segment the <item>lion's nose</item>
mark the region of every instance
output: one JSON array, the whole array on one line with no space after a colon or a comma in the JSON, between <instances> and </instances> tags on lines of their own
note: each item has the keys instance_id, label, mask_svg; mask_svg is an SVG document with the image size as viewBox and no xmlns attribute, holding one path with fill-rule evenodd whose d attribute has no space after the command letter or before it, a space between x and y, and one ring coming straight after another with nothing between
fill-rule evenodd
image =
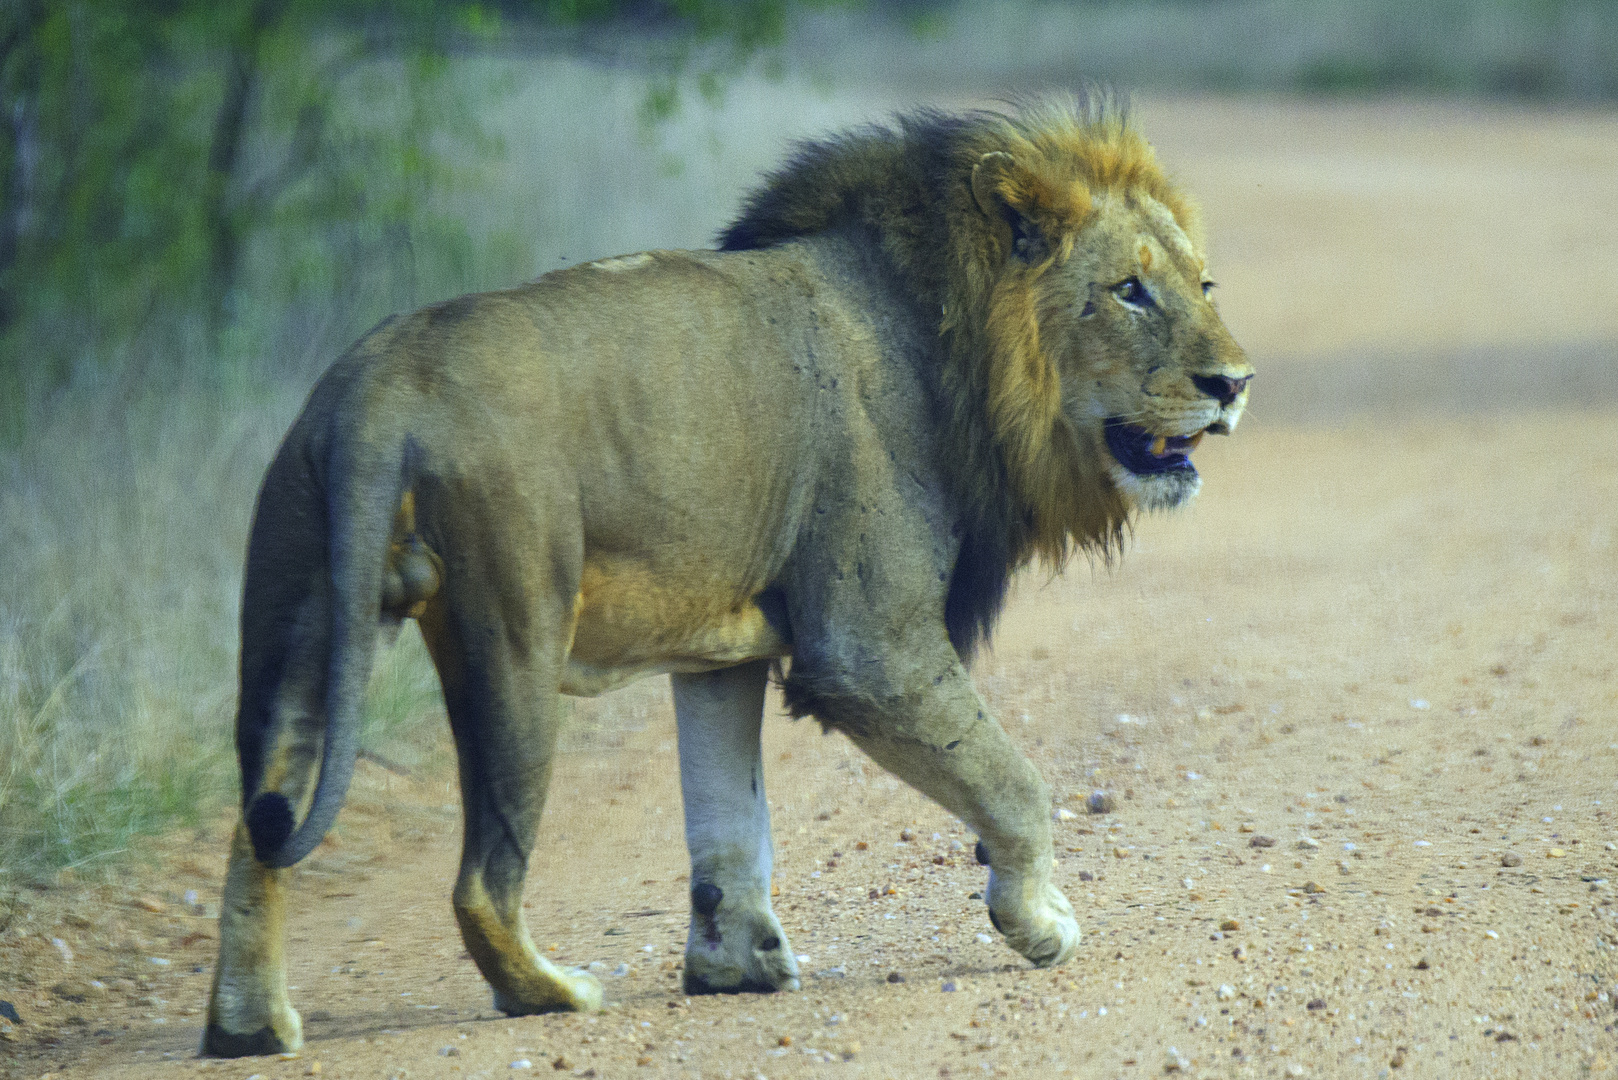
<instances>
[{"instance_id":1,"label":"lion's nose","mask_svg":"<svg viewBox=\"0 0 1618 1080\"><path fill-rule=\"evenodd\" d=\"M1192 377L1193 384L1204 394L1218 400L1223 407L1233 403L1245 388L1252 377L1234 378L1224 375L1206 376L1200 375Z\"/></svg>"}]
</instances>

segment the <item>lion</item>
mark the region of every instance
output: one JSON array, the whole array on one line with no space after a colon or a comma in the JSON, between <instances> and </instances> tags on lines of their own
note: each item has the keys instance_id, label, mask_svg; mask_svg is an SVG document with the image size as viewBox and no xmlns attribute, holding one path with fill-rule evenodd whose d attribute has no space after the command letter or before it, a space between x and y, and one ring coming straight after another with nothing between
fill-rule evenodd
<instances>
[{"instance_id":1,"label":"lion","mask_svg":"<svg viewBox=\"0 0 1618 1080\"><path fill-rule=\"evenodd\" d=\"M793 990L800 979L793 951L770 902L772 850L759 740L772 665L794 716L813 716L972 827L988 870L987 916L1009 946L1038 966L1071 958L1081 931L1053 876L1050 791L977 694L965 665L992 630L1014 572L1037 558L1057 568L1076 551L1111 561L1136 513L1182 506L1201 485L1190 456L1203 435L1231 433L1245 408L1252 370L1214 307L1197 212L1117 104L1100 96L960 115L925 112L806 145L751 196L714 251L652 251L570 267L511 290L462 297L382 322L321 377L266 473L252 525L245 576L237 738L245 808L232 845L203 1051L228 1056L296 1050L303 1035L287 993L283 942L289 871L332 826L354 770L359 716L380 626L416 619L439 675L459 758L465 837L452 903L467 948L507 1015L597 1008L603 989L589 973L557 967L534 947L521 902L567 695L593 695L655 672L672 676L691 874L686 993Z\"/></svg>"}]
</instances>

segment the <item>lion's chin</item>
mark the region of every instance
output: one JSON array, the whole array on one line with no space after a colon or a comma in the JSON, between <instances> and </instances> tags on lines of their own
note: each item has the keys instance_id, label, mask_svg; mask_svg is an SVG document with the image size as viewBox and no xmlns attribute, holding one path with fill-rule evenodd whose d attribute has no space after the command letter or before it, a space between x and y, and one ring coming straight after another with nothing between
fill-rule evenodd
<instances>
[{"instance_id":1,"label":"lion's chin","mask_svg":"<svg viewBox=\"0 0 1618 1080\"><path fill-rule=\"evenodd\" d=\"M1152 474L1136 474L1117 462L1112 462L1109 471L1114 484L1136 510L1149 512L1179 508L1190 502L1200 490L1203 481L1194 468L1179 468Z\"/></svg>"}]
</instances>

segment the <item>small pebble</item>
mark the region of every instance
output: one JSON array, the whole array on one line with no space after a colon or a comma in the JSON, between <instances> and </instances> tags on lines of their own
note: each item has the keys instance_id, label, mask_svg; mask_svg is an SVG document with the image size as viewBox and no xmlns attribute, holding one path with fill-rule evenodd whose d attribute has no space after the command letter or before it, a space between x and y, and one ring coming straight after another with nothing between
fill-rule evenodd
<instances>
[{"instance_id":1,"label":"small pebble","mask_svg":"<svg viewBox=\"0 0 1618 1080\"><path fill-rule=\"evenodd\" d=\"M516 1070L532 1069L532 1063L528 1058L514 1060L510 1064L510 1068Z\"/></svg>"},{"instance_id":2,"label":"small pebble","mask_svg":"<svg viewBox=\"0 0 1618 1080\"><path fill-rule=\"evenodd\" d=\"M909 842L915 840L915 832L909 828L903 828L899 835L899 839L904 842Z\"/></svg>"},{"instance_id":3,"label":"small pebble","mask_svg":"<svg viewBox=\"0 0 1618 1080\"><path fill-rule=\"evenodd\" d=\"M1079 816L1065 807L1060 807L1055 810L1054 816L1056 820L1065 821L1076 819Z\"/></svg>"},{"instance_id":4,"label":"small pebble","mask_svg":"<svg viewBox=\"0 0 1618 1080\"><path fill-rule=\"evenodd\" d=\"M553 1069L560 1071L571 1069L574 1067L574 1061L563 1053L551 1062Z\"/></svg>"},{"instance_id":5,"label":"small pebble","mask_svg":"<svg viewBox=\"0 0 1618 1080\"><path fill-rule=\"evenodd\" d=\"M1229 918L1221 921L1219 929L1224 932L1231 932L1238 931L1243 927L1239 920L1233 918Z\"/></svg>"},{"instance_id":6,"label":"small pebble","mask_svg":"<svg viewBox=\"0 0 1618 1080\"><path fill-rule=\"evenodd\" d=\"M1501 865L1504 867L1517 867L1522 865L1522 858L1520 854L1513 852L1506 852L1501 855Z\"/></svg>"},{"instance_id":7,"label":"small pebble","mask_svg":"<svg viewBox=\"0 0 1618 1080\"><path fill-rule=\"evenodd\" d=\"M1109 814L1115 809L1115 799L1109 792L1102 790L1095 790L1088 797L1086 801L1086 810L1092 814Z\"/></svg>"},{"instance_id":8,"label":"small pebble","mask_svg":"<svg viewBox=\"0 0 1618 1080\"><path fill-rule=\"evenodd\" d=\"M957 988L956 983L952 981L945 981L940 988L942 992L955 992Z\"/></svg>"},{"instance_id":9,"label":"small pebble","mask_svg":"<svg viewBox=\"0 0 1618 1080\"><path fill-rule=\"evenodd\" d=\"M166 909L166 905L161 901L155 898L149 897L141 897L136 900L136 906L145 911L153 913L163 913Z\"/></svg>"},{"instance_id":10,"label":"small pebble","mask_svg":"<svg viewBox=\"0 0 1618 1080\"><path fill-rule=\"evenodd\" d=\"M69 979L58 983L51 987L50 991L52 995L61 1000L76 1003L80 1003L102 996L104 989L104 984L94 980Z\"/></svg>"},{"instance_id":11,"label":"small pebble","mask_svg":"<svg viewBox=\"0 0 1618 1080\"><path fill-rule=\"evenodd\" d=\"M1312 879L1304 884L1302 891L1307 894L1317 894L1324 893L1326 890Z\"/></svg>"},{"instance_id":12,"label":"small pebble","mask_svg":"<svg viewBox=\"0 0 1618 1080\"><path fill-rule=\"evenodd\" d=\"M975 934L975 939L977 943L986 945L993 943L993 938L985 933L979 932Z\"/></svg>"},{"instance_id":13,"label":"small pebble","mask_svg":"<svg viewBox=\"0 0 1618 1080\"><path fill-rule=\"evenodd\" d=\"M1122 847L1115 847L1112 853L1115 858L1123 859L1128 857L1128 851Z\"/></svg>"},{"instance_id":14,"label":"small pebble","mask_svg":"<svg viewBox=\"0 0 1618 1080\"><path fill-rule=\"evenodd\" d=\"M451 1045L447 1045L440 1048L438 1052L439 1056L452 1057L457 1057L461 1056L461 1051L459 1047Z\"/></svg>"},{"instance_id":15,"label":"small pebble","mask_svg":"<svg viewBox=\"0 0 1618 1080\"><path fill-rule=\"evenodd\" d=\"M1300 836L1297 843L1298 848L1304 850L1309 850L1318 849L1320 845L1318 840L1307 836Z\"/></svg>"},{"instance_id":16,"label":"small pebble","mask_svg":"<svg viewBox=\"0 0 1618 1080\"><path fill-rule=\"evenodd\" d=\"M1229 984L1221 984L1216 993L1218 1000L1223 1001L1228 1001L1234 999L1236 992L1233 986Z\"/></svg>"},{"instance_id":17,"label":"small pebble","mask_svg":"<svg viewBox=\"0 0 1618 1080\"><path fill-rule=\"evenodd\" d=\"M1251 837L1248 845L1252 848L1267 848L1275 846L1277 842L1275 838L1267 835L1258 834Z\"/></svg>"},{"instance_id":18,"label":"small pebble","mask_svg":"<svg viewBox=\"0 0 1618 1080\"><path fill-rule=\"evenodd\" d=\"M1546 857L1550 859L1560 859L1565 857L1566 853L1564 849L1558 848L1549 848L1546 853Z\"/></svg>"},{"instance_id":19,"label":"small pebble","mask_svg":"<svg viewBox=\"0 0 1618 1080\"><path fill-rule=\"evenodd\" d=\"M891 984L905 983L905 976L897 970L888 974L886 981Z\"/></svg>"}]
</instances>

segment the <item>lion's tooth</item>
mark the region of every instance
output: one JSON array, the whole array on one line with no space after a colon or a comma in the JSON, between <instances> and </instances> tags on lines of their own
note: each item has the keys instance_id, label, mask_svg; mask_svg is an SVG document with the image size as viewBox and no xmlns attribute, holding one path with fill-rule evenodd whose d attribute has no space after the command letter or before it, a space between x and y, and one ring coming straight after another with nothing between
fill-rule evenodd
<instances>
[{"instance_id":1,"label":"lion's tooth","mask_svg":"<svg viewBox=\"0 0 1618 1080\"><path fill-rule=\"evenodd\" d=\"M1188 451L1193 450L1198 446L1204 435L1204 431L1200 431L1190 437L1185 449Z\"/></svg>"},{"instance_id":2,"label":"lion's tooth","mask_svg":"<svg viewBox=\"0 0 1618 1080\"><path fill-rule=\"evenodd\" d=\"M1166 437L1158 436L1151 445L1150 452L1155 456L1161 456L1165 453L1167 441Z\"/></svg>"}]
</instances>

